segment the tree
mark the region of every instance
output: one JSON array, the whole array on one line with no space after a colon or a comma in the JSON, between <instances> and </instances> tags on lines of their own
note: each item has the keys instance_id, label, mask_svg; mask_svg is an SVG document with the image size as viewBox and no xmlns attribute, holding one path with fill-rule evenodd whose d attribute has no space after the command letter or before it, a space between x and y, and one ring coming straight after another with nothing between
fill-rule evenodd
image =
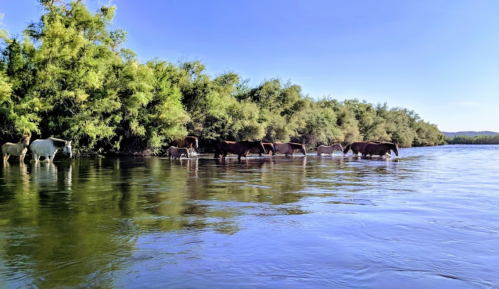
<instances>
[{"instance_id":1,"label":"tree","mask_svg":"<svg viewBox=\"0 0 499 289\"><path fill-rule=\"evenodd\" d=\"M41 19L27 26L23 38L9 37L5 30L0 29L0 104L0 138L13 138L20 133L32 133L42 138L53 136L73 140L75 151L98 151L116 149L130 153L141 152L160 153L162 148L176 138L189 134L199 136L202 147L212 148L220 140L296 141L312 146L337 142L349 143L361 140L394 140L403 146L440 144L446 141L436 126L425 122L413 111L400 108L389 108L386 103L374 105L357 99L343 101L327 98L316 100L304 95L300 86L277 78L266 79L252 88L248 79L242 79L236 72L228 71L213 77L207 74L205 65L200 61L188 61L175 65L157 58L142 64L134 52L122 46L126 41L127 32L122 29L109 30L116 6L104 6L95 13L89 12L83 1L39 0L44 10Z\"/></svg>"},{"instance_id":2,"label":"tree","mask_svg":"<svg viewBox=\"0 0 499 289\"><path fill-rule=\"evenodd\" d=\"M33 45L27 41L21 43L16 39L11 39L4 35L3 40L7 45L2 51L2 58L0 62L0 111L2 130L2 134L9 136L10 139L15 135L35 132L39 132L39 123L41 119L37 112L45 107L36 96L36 92L32 88L34 81L34 72L32 66L32 58L34 51Z\"/></svg>"},{"instance_id":3,"label":"tree","mask_svg":"<svg viewBox=\"0 0 499 289\"><path fill-rule=\"evenodd\" d=\"M52 1L41 1L46 12L38 23L32 23L26 31L29 40L39 43L32 56L33 67L36 72L32 89L34 97L40 101L42 106L38 114L45 122L40 123L41 137L56 136L73 140L76 148L93 148L98 140L108 139L112 138L120 117L115 114L119 112L121 104L116 90L110 89L109 82L113 69L121 64L121 57L111 49L112 38L107 28L114 16L115 7L104 7L98 12L94 14L90 13L84 4L78 1L67 4L62 3L56 4Z\"/></svg>"},{"instance_id":4,"label":"tree","mask_svg":"<svg viewBox=\"0 0 499 289\"><path fill-rule=\"evenodd\" d=\"M305 110L299 115L305 119L305 125L300 129L302 141L300 142L306 143L312 146L316 146L320 144L328 145L333 143L342 141L344 137L340 128L337 124L337 115L333 108L326 105L324 100L316 102L310 99L307 100L309 104L306 110Z\"/></svg>"},{"instance_id":5,"label":"tree","mask_svg":"<svg viewBox=\"0 0 499 289\"><path fill-rule=\"evenodd\" d=\"M389 140L390 138L386 131L385 124L385 120L382 116L378 114L377 109L371 104L366 102L365 100L361 102L356 99L352 100L346 100L344 103L346 107L354 112L356 120L358 121L359 132L359 136L362 140L366 141L375 140Z\"/></svg>"}]
</instances>

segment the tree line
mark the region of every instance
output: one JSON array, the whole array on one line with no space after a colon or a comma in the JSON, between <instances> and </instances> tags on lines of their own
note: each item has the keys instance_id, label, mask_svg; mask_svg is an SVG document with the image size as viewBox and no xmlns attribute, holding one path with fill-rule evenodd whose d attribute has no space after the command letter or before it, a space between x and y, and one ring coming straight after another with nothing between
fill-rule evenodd
<instances>
[{"instance_id":1,"label":"tree line","mask_svg":"<svg viewBox=\"0 0 499 289\"><path fill-rule=\"evenodd\" d=\"M461 135L450 138L447 138L446 141L449 144L499 144L499 134L495 135L482 135L470 137L471 136Z\"/></svg>"},{"instance_id":2,"label":"tree line","mask_svg":"<svg viewBox=\"0 0 499 289\"><path fill-rule=\"evenodd\" d=\"M128 153L147 151L153 154L161 153L175 138L188 135L197 136L205 150L211 150L220 140L235 140L294 141L312 146L337 142L348 143L358 140L391 140L403 147L444 144L445 139L436 126L424 121L413 111L404 108L390 107L385 103L373 104L355 99L340 101L327 97L314 99L305 94L299 85L276 78L265 79L259 85L251 86L248 80L231 71L214 76L208 75L202 61L187 61L175 64L161 59L154 59L142 64L134 52L124 46L127 34L123 29L109 30L115 14L116 6L104 6L92 14L81 1L66 2L49 0L38 0L44 12L40 20L30 23L21 36L12 36L0 28L0 141L11 141L26 133L33 135L32 139L54 136L72 141L76 153L101 152L112 150Z\"/></svg>"}]
</instances>

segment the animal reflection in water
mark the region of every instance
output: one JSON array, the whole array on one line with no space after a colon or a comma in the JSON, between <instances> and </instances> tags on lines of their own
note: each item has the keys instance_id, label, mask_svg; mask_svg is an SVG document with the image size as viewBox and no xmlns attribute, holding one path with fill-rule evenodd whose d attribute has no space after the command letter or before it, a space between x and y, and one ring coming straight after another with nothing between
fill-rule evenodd
<instances>
[{"instance_id":1,"label":"animal reflection in water","mask_svg":"<svg viewBox=\"0 0 499 289\"><path fill-rule=\"evenodd\" d=\"M59 185L63 183L66 190L71 190L72 184L72 165L66 166L58 166L53 163L42 163L38 162L34 164L33 163L31 176L34 187L35 186L43 187L49 185Z\"/></svg>"},{"instance_id":2,"label":"animal reflection in water","mask_svg":"<svg viewBox=\"0 0 499 289\"><path fill-rule=\"evenodd\" d=\"M192 158L186 159L188 158L182 158L184 159L179 159L179 163L180 167L185 169L189 172L190 172L191 177L193 177L197 178L198 174L199 160L198 158Z\"/></svg>"},{"instance_id":3,"label":"animal reflection in water","mask_svg":"<svg viewBox=\"0 0 499 289\"><path fill-rule=\"evenodd\" d=\"M69 141L53 138L52 137L47 139L40 139L33 141L31 145L30 144L30 149L33 154L33 160L38 163L40 156L44 156L45 158L44 162L53 162L58 149L62 149L65 153L69 154L70 159L72 156L71 145L71 141Z\"/></svg>"},{"instance_id":4,"label":"animal reflection in water","mask_svg":"<svg viewBox=\"0 0 499 289\"><path fill-rule=\"evenodd\" d=\"M275 151L281 153L285 154L285 156L293 156L295 151L299 151L304 155L306 156L306 152L305 145L297 143L289 142L287 143L274 143Z\"/></svg>"},{"instance_id":5,"label":"animal reflection in water","mask_svg":"<svg viewBox=\"0 0 499 289\"><path fill-rule=\"evenodd\" d=\"M18 164L9 165L9 163L5 163L3 170L3 178L6 183L18 183L19 180L24 192L29 192L30 182L30 175L28 171L28 167L29 166L22 162Z\"/></svg>"},{"instance_id":6,"label":"animal reflection in water","mask_svg":"<svg viewBox=\"0 0 499 289\"><path fill-rule=\"evenodd\" d=\"M21 140L17 143L12 143L8 142L2 145L1 150L2 148L2 154L4 163L7 163L8 159L9 159L10 155L17 156L19 156L19 160L21 163L24 162L25 154L26 154L28 145L29 145L30 137L29 135L24 135Z\"/></svg>"},{"instance_id":7,"label":"animal reflection in water","mask_svg":"<svg viewBox=\"0 0 499 289\"><path fill-rule=\"evenodd\" d=\"M224 141L219 143L215 152L214 158L221 158L219 157L225 158L228 153L236 154L238 155L238 159L240 162L242 155L246 158L251 149L255 148L262 154L266 153L265 149L261 141L241 141L237 142L231 141Z\"/></svg>"},{"instance_id":8,"label":"animal reflection in water","mask_svg":"<svg viewBox=\"0 0 499 289\"><path fill-rule=\"evenodd\" d=\"M216 157L215 162L219 168L240 168L242 163L245 167L254 167L261 168L264 166L268 166L268 165L272 166L277 163L275 158L246 158L239 160L237 160L233 158L217 158Z\"/></svg>"},{"instance_id":9,"label":"animal reflection in water","mask_svg":"<svg viewBox=\"0 0 499 289\"><path fill-rule=\"evenodd\" d=\"M334 152L334 151L339 150L339 151L343 151L341 144L337 143L331 146L327 146L321 145L317 148L317 156L321 156L323 154L330 154L332 157Z\"/></svg>"}]
</instances>

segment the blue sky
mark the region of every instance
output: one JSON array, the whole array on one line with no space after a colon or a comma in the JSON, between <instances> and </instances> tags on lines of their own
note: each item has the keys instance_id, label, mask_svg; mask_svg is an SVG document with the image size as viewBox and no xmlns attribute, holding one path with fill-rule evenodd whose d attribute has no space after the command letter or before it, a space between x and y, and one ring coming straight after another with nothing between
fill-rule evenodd
<instances>
[{"instance_id":1,"label":"blue sky","mask_svg":"<svg viewBox=\"0 0 499 289\"><path fill-rule=\"evenodd\" d=\"M110 3L118 7L113 28L124 28L128 33L128 42L124 45L137 53L142 62L156 57L176 63L180 60L200 60L207 65L208 73L215 76L227 71L237 72L242 78L249 78L253 86L266 79L277 77L301 86L303 93L315 98L326 96L340 100L357 98L372 103L387 103L391 107L403 107L417 112L424 120L437 125L441 131L484 130L499 131L499 0L431 0L397 1L355 0L349 1L319 0L305 1L283 0L156 0L118 0L106 1L86 0L91 11L96 11L101 5ZM36 0L0 0L0 13L4 14L3 26L10 34L21 34L23 29L30 21L38 19L42 12Z\"/></svg>"}]
</instances>

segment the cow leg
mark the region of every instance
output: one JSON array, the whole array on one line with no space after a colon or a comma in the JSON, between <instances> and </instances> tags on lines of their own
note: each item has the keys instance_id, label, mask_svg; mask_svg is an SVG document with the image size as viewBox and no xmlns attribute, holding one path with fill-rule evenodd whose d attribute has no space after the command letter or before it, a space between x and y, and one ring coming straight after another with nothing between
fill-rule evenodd
<instances>
[{"instance_id":1,"label":"cow leg","mask_svg":"<svg viewBox=\"0 0 499 289\"><path fill-rule=\"evenodd\" d=\"M54 159L57 151L54 151L51 156L50 161L51 162L53 162Z\"/></svg>"}]
</instances>

